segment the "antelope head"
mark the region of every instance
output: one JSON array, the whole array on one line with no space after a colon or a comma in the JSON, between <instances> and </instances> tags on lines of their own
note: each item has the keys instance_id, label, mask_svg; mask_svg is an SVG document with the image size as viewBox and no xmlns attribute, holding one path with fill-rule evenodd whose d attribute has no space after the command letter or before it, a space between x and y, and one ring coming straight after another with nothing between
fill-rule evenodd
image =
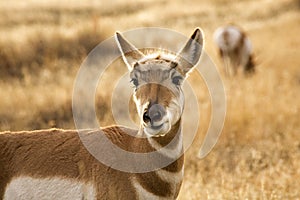
<instances>
[{"instance_id":1,"label":"antelope head","mask_svg":"<svg viewBox=\"0 0 300 200\"><path fill-rule=\"evenodd\" d=\"M170 131L172 126L180 121L184 106L184 95L182 89L182 85L187 75L197 63L201 54L203 43L203 37L201 31L197 28L185 45L177 54L167 53L157 49L156 52L148 55L143 53L135 47L118 32L116 33L115 37L123 59L129 70L131 81L134 86L134 92L133 96L137 109L140 120L141 130L145 133L147 137L159 137L164 136Z\"/></svg>"}]
</instances>

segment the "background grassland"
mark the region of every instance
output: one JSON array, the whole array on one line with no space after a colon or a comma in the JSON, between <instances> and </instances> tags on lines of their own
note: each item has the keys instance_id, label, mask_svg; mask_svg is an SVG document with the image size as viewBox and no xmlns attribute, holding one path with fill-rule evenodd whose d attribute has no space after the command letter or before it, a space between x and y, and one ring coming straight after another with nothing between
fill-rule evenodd
<instances>
[{"instance_id":1,"label":"background grassland","mask_svg":"<svg viewBox=\"0 0 300 200\"><path fill-rule=\"evenodd\" d=\"M184 1L149 0L143 1L121 1L81 2L75 1L67 2L55 1L43 2L31 0L25 2L16 0L7 2L2 0L0 4L0 130L29 130L53 127L66 128L74 128L71 106L72 90L77 71L87 54L101 41L113 35L116 30L123 31L139 27L151 26L164 27L176 30L186 35L190 35L195 27L201 27L205 34L205 49L218 66L224 81L227 99L227 113L223 131L218 143L212 152L201 161L196 156L209 123L211 106L208 92L204 82L199 76L192 74L189 80L196 90L201 112L200 127L195 142L187 152L184 182L178 199L300 199L300 59L300 36L300 2L296 0L274 1L265 0L253 1L221 0L203 1L190 0ZM212 40L212 33L219 26L229 22L236 23L245 29L253 43L257 66L256 73L251 77L238 76L230 79L223 76L222 64L217 56L217 51ZM97 91L97 112L99 119L106 125L113 122L110 110L110 88L106 91ZM116 78L120 72L119 69L111 69L107 81ZM187 121L192 122L199 119L188 118Z\"/></svg>"}]
</instances>

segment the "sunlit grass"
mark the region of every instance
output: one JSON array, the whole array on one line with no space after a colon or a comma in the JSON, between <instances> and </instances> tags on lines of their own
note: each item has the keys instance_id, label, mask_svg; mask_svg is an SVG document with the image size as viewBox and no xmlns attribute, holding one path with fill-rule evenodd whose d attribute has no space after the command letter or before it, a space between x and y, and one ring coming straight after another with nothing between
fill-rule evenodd
<instances>
[{"instance_id":1,"label":"sunlit grass","mask_svg":"<svg viewBox=\"0 0 300 200\"><path fill-rule=\"evenodd\" d=\"M179 199L299 199L300 169L300 95L299 22L300 18L298 2L293 0L273 2L268 0L254 1L225 1L221 0L207 1L166 1L162 0L148 1L117 1L110 4L106 2L92 4L75 2L68 3L48 2L41 3L34 0L25 5L20 1L8 2L0 0L0 130L29 130L53 127L66 128L74 128L71 106L73 86L77 71L88 52L101 41L111 36L117 30L121 31L142 26L155 26L171 28L187 35L191 34L195 27L201 27L206 35L205 49L219 67L226 88L227 104L227 113L223 132L214 150L201 161L196 156L209 123L211 107L207 90L201 78L193 74L189 79L196 89L201 110L201 125L197 139L187 152L184 181ZM219 26L228 22L234 22L245 29L253 43L257 66L256 74L249 77L238 76L233 78L224 78L222 64L217 56L216 49L212 40L212 32ZM114 121L110 113L110 92L113 86L107 84L107 91L97 90L97 116L107 125ZM124 69L111 69L104 79L107 83L126 70L125 66L116 64ZM187 119L192 122L199 119Z\"/></svg>"}]
</instances>

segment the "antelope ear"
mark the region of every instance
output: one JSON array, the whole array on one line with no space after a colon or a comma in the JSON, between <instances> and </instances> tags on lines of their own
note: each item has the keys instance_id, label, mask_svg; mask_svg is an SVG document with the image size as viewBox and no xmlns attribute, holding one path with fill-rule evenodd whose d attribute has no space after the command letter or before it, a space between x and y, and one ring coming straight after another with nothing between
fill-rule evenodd
<instances>
[{"instance_id":1,"label":"antelope ear","mask_svg":"<svg viewBox=\"0 0 300 200\"><path fill-rule=\"evenodd\" d=\"M184 76L197 64L200 58L200 56L202 52L203 44L203 36L202 31L198 28L197 28L192 35L185 45L182 49L177 55L176 58L177 63L178 61L178 68L180 69Z\"/></svg>"},{"instance_id":2,"label":"antelope ear","mask_svg":"<svg viewBox=\"0 0 300 200\"><path fill-rule=\"evenodd\" d=\"M124 38L122 34L118 32L116 32L115 37L117 44L122 55L123 60L127 66L130 72L133 68L133 64L137 62L138 60L142 59L145 55L141 52L128 41Z\"/></svg>"}]
</instances>

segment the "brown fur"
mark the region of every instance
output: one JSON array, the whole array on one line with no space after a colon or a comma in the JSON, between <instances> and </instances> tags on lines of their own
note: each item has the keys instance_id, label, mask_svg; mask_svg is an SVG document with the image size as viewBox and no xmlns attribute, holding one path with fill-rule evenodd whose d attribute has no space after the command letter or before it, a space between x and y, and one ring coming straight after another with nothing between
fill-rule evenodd
<instances>
[{"instance_id":1,"label":"brown fur","mask_svg":"<svg viewBox=\"0 0 300 200\"><path fill-rule=\"evenodd\" d=\"M119 171L102 164L89 153L82 144L78 135L77 131L69 130L50 129L49 130L26 132L4 132L0 134L0 167L1 171L0 176L0 197L3 197L6 185L14 178L20 176L28 176L36 178L44 178L59 177L93 183L97 191L97 199L115 199L115 194L123 194L117 199L136 199L134 188L129 185L132 174ZM137 152L147 152L155 150L147 143L145 138L138 138L128 135L127 131L132 134L137 131L121 127L112 126L114 127L108 127L103 130L110 140L125 150ZM152 172L135 175L144 187L155 194L166 196L170 194L170 188L167 183L163 181ZM181 169L183 164L183 156L177 161L165 169L171 171L177 171ZM99 131L89 131L88 134L97 134Z\"/></svg>"},{"instance_id":2,"label":"brown fur","mask_svg":"<svg viewBox=\"0 0 300 200\"><path fill-rule=\"evenodd\" d=\"M249 59L246 66L245 67L244 71L245 73L249 73L250 74L255 72L255 63L253 57L253 56L252 54L249 58Z\"/></svg>"},{"instance_id":3,"label":"brown fur","mask_svg":"<svg viewBox=\"0 0 300 200\"><path fill-rule=\"evenodd\" d=\"M158 84L146 84L148 85L141 86L141 87L138 91L137 89L136 95L137 99L139 99L143 100L142 103L143 105L146 101L149 102L151 105L156 104L160 104L166 107L168 106L170 102L169 102L174 95L169 89L162 85Z\"/></svg>"},{"instance_id":4,"label":"brown fur","mask_svg":"<svg viewBox=\"0 0 300 200\"><path fill-rule=\"evenodd\" d=\"M172 199L176 198L180 189L182 178L184 155L175 160L171 160L175 153L183 153L181 126L181 109L183 109L183 100L179 99L182 91L179 87L179 83L173 83L172 75L176 75L174 62L167 62L159 56L141 69L135 63L145 56L126 40L121 34L116 32L116 40L124 61L131 73L131 79L139 73L146 84L140 87L136 87L135 93L137 100L149 104L156 104L167 107L172 100L176 100L176 110L172 114L177 117L172 119L172 126L165 130L164 135L158 133L148 137L142 124L140 130L135 130L118 126L113 126L95 130L85 130L78 132L74 130L60 130L56 129L27 132L4 132L0 134L0 198L4 196L6 187L11 180L20 176L28 176L32 178L48 178L57 177L91 184L96 189L96 199L128 199L133 200L143 196ZM155 158L150 158L146 160L135 160L125 163L134 167L154 165L164 160L173 161L169 165L157 170L145 173L129 173L117 170L100 162L90 154L82 143L88 142L99 151L104 147L97 143L106 140L94 140L100 137L106 137L115 145L128 152L143 153L155 151L170 143L171 148L164 152L156 154ZM179 69L183 72L183 76L198 62L202 49L203 39L201 31L197 28L180 53L190 60L191 64L185 65L181 58L175 58ZM123 160L116 152L104 149L110 158L119 159L117 163ZM167 81L173 86L172 90L158 83ZM143 107L140 117L143 121L145 112ZM131 54L126 56L124 52L131 49ZM150 138L134 137L141 134ZM104 132L104 136L99 133Z\"/></svg>"}]
</instances>

